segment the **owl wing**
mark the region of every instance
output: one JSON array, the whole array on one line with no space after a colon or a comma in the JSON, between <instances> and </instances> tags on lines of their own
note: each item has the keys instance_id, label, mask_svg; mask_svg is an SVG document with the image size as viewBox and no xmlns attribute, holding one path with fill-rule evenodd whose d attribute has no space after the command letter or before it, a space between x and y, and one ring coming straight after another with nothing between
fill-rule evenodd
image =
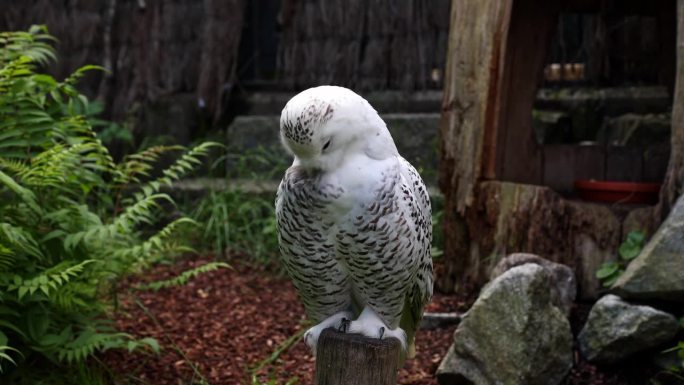
<instances>
[{"instance_id":1,"label":"owl wing","mask_svg":"<svg viewBox=\"0 0 684 385\"><path fill-rule=\"evenodd\" d=\"M415 353L414 336L422 318L424 308L431 299L433 292L433 269L431 252L432 234L432 223L431 204L427 189L420 175L409 162L401 158L401 171L404 178L407 182L413 195L415 204L407 209L411 212L412 223L422 235L418 251L418 272L407 297L400 325L406 331L409 345L408 357L413 357Z\"/></svg>"},{"instance_id":2,"label":"owl wing","mask_svg":"<svg viewBox=\"0 0 684 385\"><path fill-rule=\"evenodd\" d=\"M348 220L340 223L336 239L338 254L348 268L354 284L356 301L370 306L391 329L400 326L406 331L410 344L422 315L422 311L432 294L432 263L430 253L430 245L432 236L430 203L425 186L414 168L402 158L397 157L382 168L377 182L373 184L365 199L361 199L349 215Z\"/></svg>"},{"instance_id":3,"label":"owl wing","mask_svg":"<svg viewBox=\"0 0 684 385\"><path fill-rule=\"evenodd\" d=\"M333 242L329 238L334 226L326 212L328 202L335 199L342 191L332 186L320 186L320 180L308 177L299 166L292 166L286 172L279 186L276 198L276 222L282 263L293 282L305 307L308 317L316 323L340 311L347 310L351 304L349 277L340 267L335 258L335 250Z\"/></svg>"}]
</instances>

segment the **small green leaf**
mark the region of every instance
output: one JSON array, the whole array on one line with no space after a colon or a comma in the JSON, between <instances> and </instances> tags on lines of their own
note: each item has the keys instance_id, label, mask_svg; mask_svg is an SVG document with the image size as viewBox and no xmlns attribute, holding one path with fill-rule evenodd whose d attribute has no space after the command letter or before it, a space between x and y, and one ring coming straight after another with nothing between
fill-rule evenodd
<instances>
[{"instance_id":1,"label":"small green leaf","mask_svg":"<svg viewBox=\"0 0 684 385\"><path fill-rule=\"evenodd\" d=\"M160 351L160 347L158 342L156 339L149 337L145 338L143 338L138 342L143 343L149 346L153 352L158 354Z\"/></svg>"},{"instance_id":2,"label":"small green leaf","mask_svg":"<svg viewBox=\"0 0 684 385\"><path fill-rule=\"evenodd\" d=\"M620 275L621 275L622 271L618 269L618 271L617 271L605 279L604 278L603 285L605 287L610 287L616 282Z\"/></svg>"},{"instance_id":3,"label":"small green leaf","mask_svg":"<svg viewBox=\"0 0 684 385\"><path fill-rule=\"evenodd\" d=\"M596 272L596 278L603 280L604 279L616 273L619 269L620 268L618 263L614 262L609 262L602 264L601 268Z\"/></svg>"},{"instance_id":4,"label":"small green leaf","mask_svg":"<svg viewBox=\"0 0 684 385\"><path fill-rule=\"evenodd\" d=\"M637 245L632 244L628 242L624 242L626 243L621 244L618 251L621 258L627 261L634 259L641 251L641 247Z\"/></svg>"},{"instance_id":5,"label":"small green leaf","mask_svg":"<svg viewBox=\"0 0 684 385\"><path fill-rule=\"evenodd\" d=\"M643 245L643 244L645 240L645 235L643 232L637 231L632 231L628 233L627 240L627 241L631 242L636 245Z\"/></svg>"}]
</instances>

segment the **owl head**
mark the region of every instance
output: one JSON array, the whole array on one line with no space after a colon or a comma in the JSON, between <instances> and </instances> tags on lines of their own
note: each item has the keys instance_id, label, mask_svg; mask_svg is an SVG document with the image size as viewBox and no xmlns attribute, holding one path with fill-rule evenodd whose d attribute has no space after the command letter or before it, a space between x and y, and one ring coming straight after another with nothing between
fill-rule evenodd
<instances>
[{"instance_id":1,"label":"owl head","mask_svg":"<svg viewBox=\"0 0 684 385\"><path fill-rule=\"evenodd\" d=\"M370 104L363 98L349 89L336 86L320 86L305 90L288 101L281 114L280 123L280 138L284 146L295 158L296 163L308 169L327 171L335 170L351 157L358 156L366 156L376 159L380 159L397 154L396 147L384 122Z\"/></svg>"}]
</instances>

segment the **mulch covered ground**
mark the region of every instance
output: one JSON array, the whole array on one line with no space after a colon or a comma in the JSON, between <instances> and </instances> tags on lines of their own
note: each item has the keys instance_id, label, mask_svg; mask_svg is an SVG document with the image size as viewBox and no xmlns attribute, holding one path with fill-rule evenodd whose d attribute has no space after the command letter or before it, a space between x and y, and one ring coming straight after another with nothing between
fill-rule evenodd
<instances>
[{"instance_id":1,"label":"mulch covered ground","mask_svg":"<svg viewBox=\"0 0 684 385\"><path fill-rule=\"evenodd\" d=\"M288 279L264 267L255 267L232 261L233 269L224 269L204 274L183 286L163 289L158 292L127 290L142 282L148 282L171 278L180 272L207 263L209 259L186 260L171 266L159 266L141 276L132 278L123 283L116 322L119 329L140 337L155 337L163 347L161 355L108 352L103 359L113 372L120 374L120 383L141 383L172 385L199 383L202 375L210 384L252 384L251 371L269 357L290 337L306 329L304 312L294 288ZM437 383L433 375L450 344L455 326L437 330L419 331L416 337L417 358L408 361L399 374L399 384L433 385ZM297 339L290 348L281 353L276 360L256 372L259 383L265 383L272 379L279 385L295 379L297 384L313 384L314 359L301 339ZM462 311L467 305L454 297L436 294L428 311Z\"/></svg>"},{"instance_id":2,"label":"mulch covered ground","mask_svg":"<svg viewBox=\"0 0 684 385\"><path fill-rule=\"evenodd\" d=\"M144 384L167 385L200 384L203 378L210 384L313 384L314 359L305 344L298 338L279 354L275 354L288 339L307 328L304 312L294 288L287 278L266 267L256 267L241 263L238 259L231 261L234 269L223 269L202 275L183 286L164 289L157 292L130 290L138 284L171 278L188 269L209 262L209 258L187 259L171 266L160 266L122 283L116 322L120 329L139 337L155 337L164 348L160 355L140 353L109 352L102 357L106 365L119 377L117 384ZM447 328L435 330L422 330L417 333L417 358L406 362L399 375L399 384L437 385L434 373L451 343L455 325ZM648 379L656 374L650 366L637 358L633 363L612 368L600 368L583 361L576 350L575 364L564 385L606 385L649 384ZM457 297L441 295L437 293L427 311L465 311L469 303ZM574 330L582 326L590 305L588 305L575 310L571 319ZM661 384L675 384L670 379Z\"/></svg>"}]
</instances>

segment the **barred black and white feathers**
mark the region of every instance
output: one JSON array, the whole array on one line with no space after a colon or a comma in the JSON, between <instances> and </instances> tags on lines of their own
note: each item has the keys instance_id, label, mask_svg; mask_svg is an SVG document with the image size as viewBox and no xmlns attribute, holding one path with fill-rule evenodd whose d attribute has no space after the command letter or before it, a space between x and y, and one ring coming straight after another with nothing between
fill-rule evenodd
<instances>
[{"instance_id":1,"label":"barred black and white feathers","mask_svg":"<svg viewBox=\"0 0 684 385\"><path fill-rule=\"evenodd\" d=\"M351 321L347 331L378 338L397 337L411 351L414 334L422 316L423 309L432 296L433 277L430 250L432 234L430 203L426 187L414 167L399 155L389 132L376 111L360 96L343 87L322 86L307 90L297 95L288 102L281 115L280 133L283 146L294 155L294 161L281 182L276 199L276 213L282 262L294 282L309 317L319 324L307 331L304 339L315 350L318 335L326 327L339 327L344 320Z\"/></svg>"}]
</instances>

